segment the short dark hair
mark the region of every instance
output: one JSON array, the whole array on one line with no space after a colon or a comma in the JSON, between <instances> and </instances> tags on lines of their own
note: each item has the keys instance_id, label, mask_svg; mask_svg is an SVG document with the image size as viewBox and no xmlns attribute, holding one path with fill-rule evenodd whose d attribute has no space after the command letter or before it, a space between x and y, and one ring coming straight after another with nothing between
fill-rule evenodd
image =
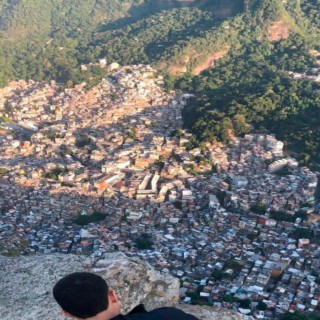
<instances>
[{"instance_id":1,"label":"short dark hair","mask_svg":"<svg viewBox=\"0 0 320 320\"><path fill-rule=\"evenodd\" d=\"M78 318L87 318L92 317L105 310L108 308L108 293L109 289L107 284L103 278L95 274L86 272L77 272L68 275L58 281L53 288L53 293L54 297L63 310Z\"/></svg>"}]
</instances>

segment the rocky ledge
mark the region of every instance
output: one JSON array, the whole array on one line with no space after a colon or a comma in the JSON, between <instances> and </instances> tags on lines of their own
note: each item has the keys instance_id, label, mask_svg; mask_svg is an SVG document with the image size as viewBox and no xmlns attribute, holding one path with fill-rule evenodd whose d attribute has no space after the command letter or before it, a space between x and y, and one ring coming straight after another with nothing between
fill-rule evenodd
<instances>
[{"instance_id":1,"label":"rocky ledge","mask_svg":"<svg viewBox=\"0 0 320 320\"><path fill-rule=\"evenodd\" d=\"M63 255L46 255L14 258L0 257L0 312L3 320L21 319L19 320L60 320L64 319L52 296L52 288L55 282L63 276L72 272L81 271L93 272L102 276L117 293L122 303L124 314L139 303L144 303L148 310L163 306L170 306L177 305L179 299L178 295L179 283L177 279L167 275L161 275L146 263L134 258L129 258L121 253L111 253L103 259L95 259L83 256ZM202 320L227 319L242 320L249 319L243 315L224 310L217 311L205 307L185 305L178 305L178 307L198 317Z\"/></svg>"}]
</instances>

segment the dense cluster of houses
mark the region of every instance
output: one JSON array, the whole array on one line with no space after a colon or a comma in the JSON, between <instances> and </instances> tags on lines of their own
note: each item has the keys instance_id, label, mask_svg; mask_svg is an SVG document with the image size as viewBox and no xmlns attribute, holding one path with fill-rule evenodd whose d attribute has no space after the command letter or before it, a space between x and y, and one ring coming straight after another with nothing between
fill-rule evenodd
<instances>
[{"instance_id":1,"label":"dense cluster of houses","mask_svg":"<svg viewBox=\"0 0 320 320\"><path fill-rule=\"evenodd\" d=\"M229 146L207 143L198 147L187 148L190 135L182 129L181 110L188 96L164 91L162 78L149 65L118 67L111 76L89 90L83 84L71 89L62 89L57 83L15 82L0 92L0 119L6 119L0 125L0 251L6 254L48 254L56 252L92 255L102 257L106 252L119 250L146 260L160 272L173 274L181 279L181 299L186 302L206 303L233 309L260 319L273 319L288 311L313 313L319 311L320 293L319 279L320 249L315 237L294 237L294 231L302 229L315 236L320 232L315 195L318 180L316 174L283 154L283 143L271 135L248 134L243 138L235 138ZM274 220L270 214L273 211L293 215L299 212L305 213L309 219L298 218L291 222ZM103 219L83 226L76 224L74 219L80 216L90 217L95 213L103 214ZM149 240L149 249L141 250L135 245L140 238ZM258 206L265 208L262 213L252 209Z\"/></svg>"},{"instance_id":2,"label":"dense cluster of houses","mask_svg":"<svg viewBox=\"0 0 320 320\"><path fill-rule=\"evenodd\" d=\"M314 67L308 69L304 72L294 72L290 71L289 74L289 75L292 79L299 80L303 79L308 80L319 82L320 82L320 59L317 59ZM311 52L316 55L318 54L317 50L316 52Z\"/></svg>"}]
</instances>

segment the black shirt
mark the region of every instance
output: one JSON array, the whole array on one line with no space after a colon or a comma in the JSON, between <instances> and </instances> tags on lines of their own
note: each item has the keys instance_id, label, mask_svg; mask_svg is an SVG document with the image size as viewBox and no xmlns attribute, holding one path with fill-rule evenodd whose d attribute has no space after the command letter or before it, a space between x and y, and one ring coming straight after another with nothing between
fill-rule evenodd
<instances>
[{"instance_id":1,"label":"black shirt","mask_svg":"<svg viewBox=\"0 0 320 320\"><path fill-rule=\"evenodd\" d=\"M142 304L141 304L136 307L130 312L126 315L118 315L110 320L199 320L199 319L190 314L188 314L181 310L171 307L167 307L155 309L149 312L147 312Z\"/></svg>"}]
</instances>

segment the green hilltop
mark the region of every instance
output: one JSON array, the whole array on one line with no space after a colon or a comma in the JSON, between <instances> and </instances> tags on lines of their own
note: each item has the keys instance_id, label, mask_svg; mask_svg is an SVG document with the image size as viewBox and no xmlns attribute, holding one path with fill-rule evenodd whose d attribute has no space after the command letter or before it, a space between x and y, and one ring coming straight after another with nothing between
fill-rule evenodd
<instances>
[{"instance_id":1,"label":"green hilltop","mask_svg":"<svg viewBox=\"0 0 320 320\"><path fill-rule=\"evenodd\" d=\"M0 86L13 79L57 80L61 82L77 83L94 76L101 76L99 70L86 75L80 72L80 65L95 62L100 58L106 58L108 62L116 61L121 64L138 63L151 63L170 74L177 75L185 73L198 74L214 65L215 61L227 55L236 53L252 41L261 40L279 41L295 33L307 38L319 31L319 3L315 0L294 0L290 1L272 0L265 1L257 0L246 1L246 6L243 0L196 0L192 1L146 0L86 0L82 1L76 0L65 1L59 0L21 0L8 2L1 0L0 5L0 70Z\"/></svg>"},{"instance_id":2,"label":"green hilltop","mask_svg":"<svg viewBox=\"0 0 320 320\"><path fill-rule=\"evenodd\" d=\"M117 60L120 64L137 63L156 63L162 59L166 59L168 55L174 57L177 50L181 50L193 39L197 37L205 37L205 33L213 26L218 24L224 19L242 12L244 4L239 0L188 1L128 0L85 0L81 1L77 0L64 1L60 0L27 0L10 1L0 1L0 85L4 85L12 79L25 79L46 80L55 79L61 82L78 83L100 73L96 69L94 74L85 74L78 72L82 63L96 62L100 58L105 58L110 62Z\"/></svg>"}]
</instances>

